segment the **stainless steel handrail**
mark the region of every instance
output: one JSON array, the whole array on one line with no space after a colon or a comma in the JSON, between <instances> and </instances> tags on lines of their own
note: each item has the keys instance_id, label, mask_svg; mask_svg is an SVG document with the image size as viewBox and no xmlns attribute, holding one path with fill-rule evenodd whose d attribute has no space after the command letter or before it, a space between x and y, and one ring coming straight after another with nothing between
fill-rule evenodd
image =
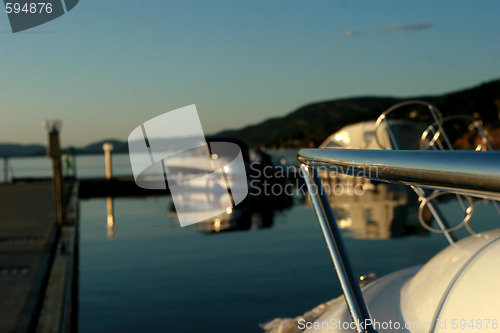
<instances>
[{"instance_id":1,"label":"stainless steel handrail","mask_svg":"<svg viewBox=\"0 0 500 333\"><path fill-rule=\"evenodd\" d=\"M356 327L357 333L376 333L371 324L372 322L358 282L353 273L342 239L339 229L336 222L329 202L324 190L321 178L319 176L317 170L302 164L300 168L301 175L303 176L307 187L331 257L340 282L351 317Z\"/></svg>"},{"instance_id":2,"label":"stainless steel handrail","mask_svg":"<svg viewBox=\"0 0 500 333\"><path fill-rule=\"evenodd\" d=\"M475 127L479 134L481 138L481 142L474 150L488 151L492 151L494 150L483 127L481 120L475 118L471 116L465 115L452 115L441 119L441 125L447 122L455 120L464 120L469 121L471 125ZM421 140L421 148L428 135L432 132L433 136L428 144L428 148L439 149L444 150L445 147L438 141L439 137L443 136L447 138L447 135L439 129L436 131L437 124L432 124L422 133ZM491 201L497 211L500 216L500 204L496 201ZM454 150L452 146L448 146L447 150ZM468 228L469 232L474 233L469 226ZM468 226L466 223L466 227Z\"/></svg>"},{"instance_id":3,"label":"stainless steel handrail","mask_svg":"<svg viewBox=\"0 0 500 333\"><path fill-rule=\"evenodd\" d=\"M352 320L356 325L356 332L361 333L371 333L376 332L371 325L372 321L362 293L360 287L355 278L337 225L330 205L318 173L318 168L326 168L340 173L382 181L397 182L413 186L437 188L443 190L458 192L490 199L500 199L500 153L494 152L448 151L411 151L342 149L301 149L298 154L298 158L301 165L300 169L310 194L324 237L338 276Z\"/></svg>"},{"instance_id":4,"label":"stainless steel handrail","mask_svg":"<svg viewBox=\"0 0 500 333\"><path fill-rule=\"evenodd\" d=\"M388 135L389 134L391 146L390 149L396 150L400 150L398 141L394 135L387 117L390 114L403 107L411 105L418 105L426 107L431 117L435 121L431 130L433 135L432 139L436 144L432 149L438 149L445 150L445 146L437 138L442 137L446 146L449 150L453 150L449 139L442 126L443 118L441 112L432 104L424 101L416 100L410 100L394 105L382 113L376 121L376 130L379 128L382 122L385 124ZM448 242L452 244L456 242L457 238L454 233L448 222L435 202L425 200L429 195L429 190L415 186L411 186L422 202L426 201L426 206L432 214L436 222L440 228ZM461 195L455 194L464 211L468 210ZM419 213L419 220L423 227L427 228L426 224ZM387 149L381 145L376 134L375 137L380 148ZM465 220L466 222L470 217L468 213ZM419 146L422 148L422 138ZM424 207L422 205L420 209L422 211ZM463 226L462 222L459 226Z\"/></svg>"},{"instance_id":5,"label":"stainless steel handrail","mask_svg":"<svg viewBox=\"0 0 500 333\"><path fill-rule=\"evenodd\" d=\"M443 138L447 144L447 145L451 147L451 144L442 127L442 116L440 111L434 105L424 101L418 100L409 100L397 104L391 107L385 111L380 115L376 121L376 133L382 122L384 122L387 128L388 135L389 135L392 147L389 149L399 150L399 144L390 128L390 124L387 118L389 114L402 107L410 105L418 105L425 106L429 110L430 114L438 129L443 134ZM382 149L388 149L383 146L379 140L377 135L375 133L375 139L378 145Z\"/></svg>"},{"instance_id":6,"label":"stainless steel handrail","mask_svg":"<svg viewBox=\"0 0 500 333\"><path fill-rule=\"evenodd\" d=\"M473 196L496 200L500 200L500 152L460 151L403 151L381 150L343 149L301 149L297 155L300 163L314 167L327 168L341 173L369 178L375 180L399 183L410 185L428 187Z\"/></svg>"}]
</instances>

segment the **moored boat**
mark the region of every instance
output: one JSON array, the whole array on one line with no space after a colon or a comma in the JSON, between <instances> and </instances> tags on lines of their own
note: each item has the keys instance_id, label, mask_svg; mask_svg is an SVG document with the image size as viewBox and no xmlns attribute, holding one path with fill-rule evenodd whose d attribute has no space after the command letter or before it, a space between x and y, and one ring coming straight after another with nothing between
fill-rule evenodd
<instances>
[{"instance_id":1,"label":"moored boat","mask_svg":"<svg viewBox=\"0 0 500 333\"><path fill-rule=\"evenodd\" d=\"M500 230L492 230L480 233L458 240L453 232L459 227L467 226L475 206L474 197L492 200L500 200L500 152L453 151L447 136L440 123L443 119L439 119L430 131L432 139L425 141L426 151L412 150L405 151L358 149L303 149L298 154L303 174L338 277L343 291L342 296L318 307L302 316L291 319L272 321L263 327L269 332L405 332L491 332L498 330L500 317L500 289L497 284L500 271ZM358 171L376 167L377 173L363 173L366 177L378 181L404 184L413 187L421 199L420 210L428 206L439 228L428 228L445 235L450 244L424 265L411 267L397 271L368 283L362 290L354 275L329 201L322 191L312 191L323 186L318 169L346 170L346 166ZM450 227L434 200L443 193L456 194L465 213L465 219L455 227ZM390 130L390 123L386 122L392 148L398 147ZM376 123L385 122L384 117Z\"/></svg>"}]
</instances>

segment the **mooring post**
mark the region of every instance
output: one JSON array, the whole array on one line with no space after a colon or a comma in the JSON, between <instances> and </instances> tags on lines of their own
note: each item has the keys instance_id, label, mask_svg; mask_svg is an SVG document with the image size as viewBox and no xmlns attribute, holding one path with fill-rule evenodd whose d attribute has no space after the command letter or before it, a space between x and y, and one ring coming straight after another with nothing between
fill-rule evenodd
<instances>
[{"instance_id":1,"label":"mooring post","mask_svg":"<svg viewBox=\"0 0 500 333\"><path fill-rule=\"evenodd\" d=\"M106 175L106 179L111 179L112 175L112 169L111 156L111 152L113 149L113 145L110 143L105 143L104 142L103 147L105 158L105 165Z\"/></svg>"},{"instance_id":2,"label":"mooring post","mask_svg":"<svg viewBox=\"0 0 500 333\"><path fill-rule=\"evenodd\" d=\"M113 238L115 232L114 225L113 202L113 197L107 197L107 222L108 238ZM104 143L103 148L105 156L105 161L106 179L111 179L112 175L112 171L111 152L113 149L113 145L110 143Z\"/></svg>"},{"instance_id":3,"label":"mooring post","mask_svg":"<svg viewBox=\"0 0 500 333\"><path fill-rule=\"evenodd\" d=\"M57 221L59 226L62 226L64 223L64 209L63 200L64 196L63 191L63 180L62 173L61 154L59 136L59 131L62 124L58 121L53 120L45 122L45 126L48 132L48 137L47 156L52 159L53 173L53 180L55 201L56 205Z\"/></svg>"}]
</instances>

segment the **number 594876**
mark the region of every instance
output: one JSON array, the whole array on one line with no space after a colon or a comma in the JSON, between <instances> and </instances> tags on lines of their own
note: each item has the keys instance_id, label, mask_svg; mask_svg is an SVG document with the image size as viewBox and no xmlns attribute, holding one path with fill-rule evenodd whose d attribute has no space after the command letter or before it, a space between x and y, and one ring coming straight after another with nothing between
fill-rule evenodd
<instances>
[{"instance_id":1,"label":"number 594876","mask_svg":"<svg viewBox=\"0 0 500 333\"><path fill-rule=\"evenodd\" d=\"M42 14L40 13L45 13L49 14L52 13L52 3L47 3L41 2L25 3L23 6L19 3L9 3L11 2L5 4L6 13L9 14L13 13L15 14L23 12L24 13L36 14L37 13Z\"/></svg>"}]
</instances>

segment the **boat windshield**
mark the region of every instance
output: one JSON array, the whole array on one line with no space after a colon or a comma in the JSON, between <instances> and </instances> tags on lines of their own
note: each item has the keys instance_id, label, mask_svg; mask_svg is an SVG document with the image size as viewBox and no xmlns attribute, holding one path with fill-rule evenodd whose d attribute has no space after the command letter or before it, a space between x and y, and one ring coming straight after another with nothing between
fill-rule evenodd
<instances>
[{"instance_id":1,"label":"boat windshield","mask_svg":"<svg viewBox=\"0 0 500 333\"><path fill-rule=\"evenodd\" d=\"M392 132L397 143L399 150L416 150L420 149L420 142L421 136L424 131L427 127L425 123L415 122L403 122L395 124L390 124L390 129Z\"/></svg>"}]
</instances>

